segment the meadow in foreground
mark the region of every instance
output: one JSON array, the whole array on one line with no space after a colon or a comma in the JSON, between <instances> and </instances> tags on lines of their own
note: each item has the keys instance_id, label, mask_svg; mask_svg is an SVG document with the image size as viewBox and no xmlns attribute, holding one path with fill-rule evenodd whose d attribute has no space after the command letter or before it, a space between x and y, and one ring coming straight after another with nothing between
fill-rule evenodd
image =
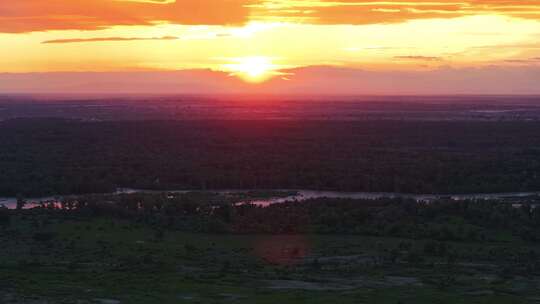
<instances>
[{"instance_id":1,"label":"meadow in foreground","mask_svg":"<svg viewBox=\"0 0 540 304\"><path fill-rule=\"evenodd\" d=\"M540 300L540 265L537 258L540 248L535 237L540 222L531 198L520 207L503 202L434 202L430 204L386 199L374 201L321 199L307 202L275 205L265 208L248 205L231 205L228 198L215 194L188 193L184 194L139 194L116 196L87 196L28 210L0 210L2 251L0 251L0 299L5 303L324 303L528 303Z\"/></svg>"}]
</instances>

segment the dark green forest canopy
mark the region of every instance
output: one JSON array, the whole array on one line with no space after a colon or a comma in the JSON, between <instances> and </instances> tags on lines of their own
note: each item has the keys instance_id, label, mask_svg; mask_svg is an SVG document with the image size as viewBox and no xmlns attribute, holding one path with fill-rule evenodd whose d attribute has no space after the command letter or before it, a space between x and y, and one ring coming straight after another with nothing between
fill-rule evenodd
<instances>
[{"instance_id":1,"label":"dark green forest canopy","mask_svg":"<svg viewBox=\"0 0 540 304\"><path fill-rule=\"evenodd\" d=\"M119 186L150 189L320 189L354 191L383 191L415 193L446 193L536 191L540 189L540 122L468 122L332 121L184 121L90 122L52 119L20 119L0 122L0 196L90 193L112 191Z\"/></svg>"}]
</instances>

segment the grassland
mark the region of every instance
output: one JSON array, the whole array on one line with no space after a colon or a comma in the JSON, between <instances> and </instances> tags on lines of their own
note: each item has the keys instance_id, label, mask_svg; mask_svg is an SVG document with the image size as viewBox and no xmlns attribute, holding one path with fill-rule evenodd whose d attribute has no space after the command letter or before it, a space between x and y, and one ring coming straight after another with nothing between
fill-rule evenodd
<instances>
[{"instance_id":1,"label":"grassland","mask_svg":"<svg viewBox=\"0 0 540 304\"><path fill-rule=\"evenodd\" d=\"M145 303L428 303L532 303L540 301L540 279L534 275L526 276L512 274L511 265L520 253L540 250L537 246L522 242L502 233L497 240L486 243L448 242L354 235L298 234L294 235L228 234L203 234L163 230L142 223L104 216L88 218L44 215L36 210L13 216L9 227L4 227L0 236L0 303ZM494 260L489 252L506 255L508 259ZM448 250L453 254L442 253Z\"/></svg>"}]
</instances>

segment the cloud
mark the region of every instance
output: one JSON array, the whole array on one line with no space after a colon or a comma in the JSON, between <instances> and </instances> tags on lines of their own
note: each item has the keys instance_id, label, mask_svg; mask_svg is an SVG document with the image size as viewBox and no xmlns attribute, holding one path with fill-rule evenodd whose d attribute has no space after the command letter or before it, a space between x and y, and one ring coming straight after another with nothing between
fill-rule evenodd
<instances>
[{"instance_id":1,"label":"cloud","mask_svg":"<svg viewBox=\"0 0 540 304\"><path fill-rule=\"evenodd\" d=\"M540 19L540 3L536 0L527 0L523 1L513 0L497 0L433 1L429 0L401 1L339 0L275 0L273 1L264 1L254 6L257 11L257 15L264 16L269 19L297 20L321 24L364 24L401 22L414 19L437 18L448 18L478 15L505 15L526 18Z\"/></svg>"},{"instance_id":2,"label":"cloud","mask_svg":"<svg viewBox=\"0 0 540 304\"><path fill-rule=\"evenodd\" d=\"M471 47L471 49L530 49L534 50L536 49L540 49L540 43L536 42L532 42L530 43L524 43L506 44L502 44L488 45Z\"/></svg>"},{"instance_id":3,"label":"cloud","mask_svg":"<svg viewBox=\"0 0 540 304\"><path fill-rule=\"evenodd\" d=\"M524 64L540 64L540 57L533 57L535 58L519 59L511 59L505 60L503 61L507 63Z\"/></svg>"},{"instance_id":4,"label":"cloud","mask_svg":"<svg viewBox=\"0 0 540 304\"><path fill-rule=\"evenodd\" d=\"M290 81L281 83L269 84L266 90L282 92L289 94L338 95L363 95L367 94L388 95L421 95L484 94L489 95L540 94L540 87L536 84L540 82L540 66L491 66L479 68L456 68L444 67L432 70L418 71L371 71L351 68L318 66L288 70L284 71L291 74ZM332 86L327 86L329 78L332 80Z\"/></svg>"},{"instance_id":5,"label":"cloud","mask_svg":"<svg viewBox=\"0 0 540 304\"><path fill-rule=\"evenodd\" d=\"M3 0L0 3L0 32L12 33L68 29L87 30L96 30L118 25L150 25L161 22L191 25L219 25L244 24L251 20L273 20L296 21L317 24L364 24L404 22L409 20L431 18L448 18L478 15L504 15L525 18L540 19L540 4L538 0L469 0L455 1L442 0L378 1L356 0L140 0Z\"/></svg>"},{"instance_id":6,"label":"cloud","mask_svg":"<svg viewBox=\"0 0 540 304\"><path fill-rule=\"evenodd\" d=\"M103 42L126 41L144 41L149 40L147 41L158 40L176 40L180 38L173 36L164 36L162 37L108 37L86 38L60 39L42 41L43 44L54 44L73 43L96 42Z\"/></svg>"},{"instance_id":7,"label":"cloud","mask_svg":"<svg viewBox=\"0 0 540 304\"><path fill-rule=\"evenodd\" d=\"M394 56L395 59L405 60L420 61L427 61L431 62L436 61L442 61L443 59L442 57L428 56Z\"/></svg>"},{"instance_id":8,"label":"cloud","mask_svg":"<svg viewBox=\"0 0 540 304\"><path fill-rule=\"evenodd\" d=\"M79 30L97 30L119 25L150 25L160 22L166 22L179 24L196 25L200 24L213 25L244 24L248 19L249 9L245 6L255 0L210 0L154 1L143 0L137 1L97 0L3 0L0 3L0 32L8 32L12 33L38 31L74 29Z\"/></svg>"},{"instance_id":9,"label":"cloud","mask_svg":"<svg viewBox=\"0 0 540 304\"><path fill-rule=\"evenodd\" d=\"M191 94L259 94L310 95L358 95L373 94L396 95L406 94L417 95L448 94L492 94L496 95L527 94L540 94L540 66L515 66L493 66L481 68L466 68L460 69L444 68L428 71L370 71L348 68L317 66L284 70L287 76L279 76L258 85L248 84L223 72L216 72L208 70L189 70L165 72L112 72L90 73L0 73L0 93L83 93L106 94L128 93ZM327 85L330 78L333 85Z\"/></svg>"}]
</instances>

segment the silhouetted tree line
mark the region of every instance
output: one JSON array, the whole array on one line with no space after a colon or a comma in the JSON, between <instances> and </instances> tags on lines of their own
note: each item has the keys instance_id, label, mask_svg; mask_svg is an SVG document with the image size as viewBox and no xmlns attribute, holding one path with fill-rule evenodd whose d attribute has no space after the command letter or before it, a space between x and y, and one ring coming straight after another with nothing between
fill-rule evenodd
<instances>
[{"instance_id":1,"label":"silhouetted tree line","mask_svg":"<svg viewBox=\"0 0 540 304\"><path fill-rule=\"evenodd\" d=\"M535 242L540 240L540 209L529 203L518 205L496 201L473 200L467 201L440 201L420 203L413 200L395 199L362 200L321 198L306 201L275 204L264 208L251 204L236 204L234 198L208 193L164 194L98 195L83 196L76 198L67 198L60 202L44 202L38 207L27 210L14 210L0 209L0 223L8 224L10 215L22 214L42 214L67 218L110 217L147 224L158 228L197 232L226 233L270 233L274 234L305 233L351 234L445 241L496 241L499 233L506 232L525 241ZM435 251L440 249L426 249L430 251Z\"/></svg>"},{"instance_id":2,"label":"silhouetted tree line","mask_svg":"<svg viewBox=\"0 0 540 304\"><path fill-rule=\"evenodd\" d=\"M98 193L114 191L118 186L151 189L228 189L232 188L255 189L320 189L354 191L430 193L492 192L534 190L540 190L540 122L483 122L315 121L180 121L90 122L44 119L23 119L0 122L0 196L63 194Z\"/></svg>"}]
</instances>

